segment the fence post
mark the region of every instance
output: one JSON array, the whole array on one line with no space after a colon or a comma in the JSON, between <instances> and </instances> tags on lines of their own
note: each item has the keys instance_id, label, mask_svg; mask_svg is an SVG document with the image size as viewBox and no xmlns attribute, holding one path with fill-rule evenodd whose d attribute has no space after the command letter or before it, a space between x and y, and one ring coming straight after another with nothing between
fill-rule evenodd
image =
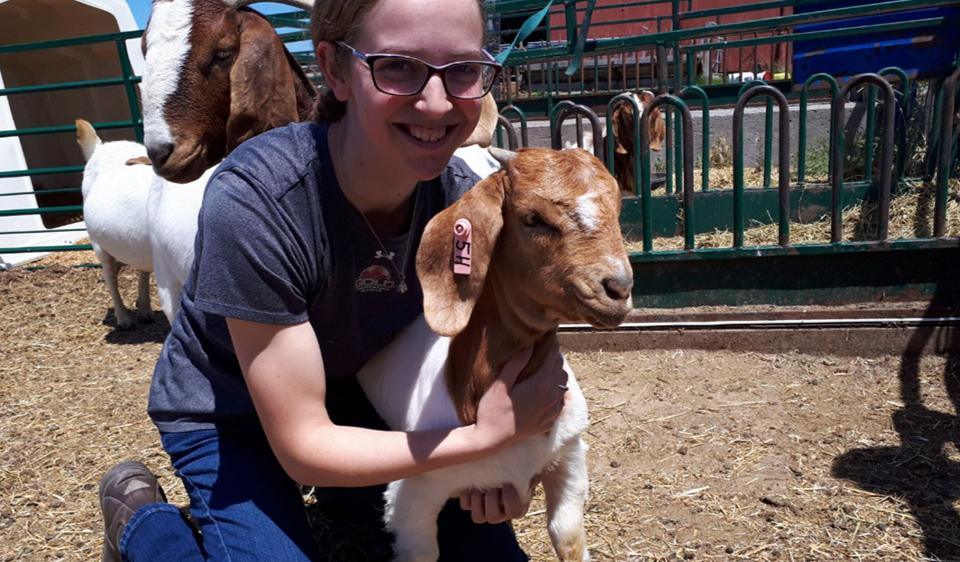
<instances>
[{"instance_id":1,"label":"fence post","mask_svg":"<svg viewBox=\"0 0 960 562\"><path fill-rule=\"evenodd\" d=\"M684 250L694 250L695 244L695 223L693 173L692 118L688 107L680 98L667 94L660 94L644 108L644 116L652 115L655 110L662 105L668 104L679 110L683 125L683 158L684 162L683 177L684 190L683 194L684 212L683 216L684 230ZM641 119L639 128L641 156L645 156L641 171L644 177L641 183L642 189L642 203L644 238L643 243L645 252L652 248L652 228L647 217L650 197L649 168L649 119Z\"/></svg>"},{"instance_id":2,"label":"fence post","mask_svg":"<svg viewBox=\"0 0 960 562\"><path fill-rule=\"evenodd\" d=\"M807 115L807 100L809 87L814 83L822 80L829 84L831 95L829 99L833 100L837 95L839 90L839 84L833 76L826 73L816 73L808 78L803 85L800 95L799 108L798 165L798 184L804 184L806 173ZM828 147L828 178L833 165L833 153ZM834 139L832 115L829 130L829 139Z\"/></svg>"},{"instance_id":3,"label":"fence post","mask_svg":"<svg viewBox=\"0 0 960 562\"><path fill-rule=\"evenodd\" d=\"M934 217L934 236L939 238L945 236L947 200L950 170L953 163L954 104L956 95L957 84L960 79L960 69L956 69L945 82L942 91L942 100L940 106L940 140L936 195Z\"/></svg>"},{"instance_id":4,"label":"fence post","mask_svg":"<svg viewBox=\"0 0 960 562\"><path fill-rule=\"evenodd\" d=\"M844 101L853 88L865 83L870 83L880 88L886 107L892 107L895 102L892 86L881 76L871 73L858 75L850 80L832 102L832 130L834 134L831 143L834 164L832 174L831 243L841 242L842 232L842 206L843 160L842 134L844 111ZM892 173L892 153L894 141L894 122L895 115L893 111L886 111L884 117L884 132L881 153L881 179L878 218L878 239L886 241L888 234L889 213Z\"/></svg>"},{"instance_id":5,"label":"fence post","mask_svg":"<svg viewBox=\"0 0 960 562\"><path fill-rule=\"evenodd\" d=\"M743 120L746 104L758 95L765 95L769 106L774 99L778 103L779 112L778 193L779 197L778 234L778 243L782 246L789 245L790 194L789 151L789 107L785 96L777 89L769 85L754 85L739 98L735 107L733 122L735 183L734 188L734 247L743 247L744 230L743 207ZM768 108L767 115L773 115Z\"/></svg>"}]
</instances>

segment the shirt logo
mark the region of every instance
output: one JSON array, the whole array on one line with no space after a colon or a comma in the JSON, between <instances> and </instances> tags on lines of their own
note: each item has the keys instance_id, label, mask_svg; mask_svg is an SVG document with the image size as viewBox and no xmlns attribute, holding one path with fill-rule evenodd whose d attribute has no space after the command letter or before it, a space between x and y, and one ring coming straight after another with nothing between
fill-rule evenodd
<instances>
[{"instance_id":1,"label":"shirt logo","mask_svg":"<svg viewBox=\"0 0 960 562\"><path fill-rule=\"evenodd\" d=\"M371 265L364 269L358 276L355 283L355 290L362 293L373 292L384 292L393 290L395 283L389 270L383 266L377 265Z\"/></svg>"}]
</instances>

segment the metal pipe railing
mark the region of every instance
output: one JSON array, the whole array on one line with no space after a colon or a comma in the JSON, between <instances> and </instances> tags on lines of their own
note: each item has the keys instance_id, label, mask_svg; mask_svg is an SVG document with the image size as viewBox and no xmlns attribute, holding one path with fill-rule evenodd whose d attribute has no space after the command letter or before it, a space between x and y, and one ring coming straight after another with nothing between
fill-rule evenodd
<instances>
[{"instance_id":1,"label":"metal pipe railing","mask_svg":"<svg viewBox=\"0 0 960 562\"><path fill-rule=\"evenodd\" d=\"M831 116L831 149L834 164L832 170L831 235L831 243L841 242L842 231L843 146L842 137L844 114L844 103L848 95L853 89L866 84L876 85L881 91L885 107L892 109L895 105L895 98L892 86L882 77L877 74L868 73L859 75L850 80L832 101ZM877 239L885 242L888 237L889 212L892 177L892 154L894 143L895 111L884 111L883 137L881 152L880 186Z\"/></svg>"},{"instance_id":2,"label":"metal pipe railing","mask_svg":"<svg viewBox=\"0 0 960 562\"><path fill-rule=\"evenodd\" d=\"M950 171L953 164L953 142L955 121L954 114L954 106L958 81L960 81L960 67L944 81L940 106L939 155L934 215L934 236L938 238L944 237L946 226L946 213Z\"/></svg>"},{"instance_id":3,"label":"metal pipe railing","mask_svg":"<svg viewBox=\"0 0 960 562\"><path fill-rule=\"evenodd\" d=\"M739 248L744 244L744 218L743 208L744 204L743 121L746 104L759 95L768 96L768 106L767 115L773 117L769 107L774 99L779 109L778 193L779 197L778 234L778 243L782 246L789 245L790 194L789 107L785 95L774 87L764 84L753 86L740 96L735 107L733 120L734 164L734 247ZM766 137L772 140L771 130Z\"/></svg>"},{"instance_id":4,"label":"metal pipe railing","mask_svg":"<svg viewBox=\"0 0 960 562\"><path fill-rule=\"evenodd\" d=\"M651 115L658 108L663 105L669 104L679 111L682 122L683 156L683 201L684 249L689 251L695 248L695 225L693 171L693 134L692 117L688 107L680 98L667 94L661 94L645 106L645 115ZM644 195L649 194L650 190L649 145L649 119L641 119L639 128L640 136L640 155L645 156L641 170L641 184ZM648 247L652 248L652 241L647 238L648 221L644 221L644 236L643 241L644 251L649 251ZM648 208L649 198L641 203Z\"/></svg>"}]
</instances>

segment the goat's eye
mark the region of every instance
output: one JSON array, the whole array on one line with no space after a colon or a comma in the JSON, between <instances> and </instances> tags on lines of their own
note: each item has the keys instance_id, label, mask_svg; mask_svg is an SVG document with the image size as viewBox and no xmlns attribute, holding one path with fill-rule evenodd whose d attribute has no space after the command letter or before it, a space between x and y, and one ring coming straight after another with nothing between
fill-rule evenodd
<instances>
[{"instance_id":1,"label":"goat's eye","mask_svg":"<svg viewBox=\"0 0 960 562\"><path fill-rule=\"evenodd\" d=\"M530 212L523 215L521 219L524 226L535 231L540 234L547 234L551 235L560 234L560 229L544 220L543 216L536 212Z\"/></svg>"},{"instance_id":2,"label":"goat's eye","mask_svg":"<svg viewBox=\"0 0 960 562\"><path fill-rule=\"evenodd\" d=\"M525 214L522 218L522 221L525 226L530 227L544 226L545 224L542 217L538 214L534 212Z\"/></svg>"},{"instance_id":3,"label":"goat's eye","mask_svg":"<svg viewBox=\"0 0 960 562\"><path fill-rule=\"evenodd\" d=\"M229 50L219 50L215 52L213 62L216 63L220 63L224 62L228 60L233 56L233 52Z\"/></svg>"}]
</instances>

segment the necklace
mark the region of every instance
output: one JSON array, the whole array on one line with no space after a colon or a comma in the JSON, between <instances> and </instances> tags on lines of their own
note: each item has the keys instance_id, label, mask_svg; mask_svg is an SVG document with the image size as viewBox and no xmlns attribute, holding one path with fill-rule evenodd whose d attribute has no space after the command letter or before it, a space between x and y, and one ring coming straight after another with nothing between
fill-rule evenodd
<instances>
[{"instance_id":1,"label":"necklace","mask_svg":"<svg viewBox=\"0 0 960 562\"><path fill-rule=\"evenodd\" d=\"M409 290L405 280L405 275L409 260L413 237L413 229L417 219L420 202L420 185L419 181L413 193L414 203L410 224L403 256L399 265L394 261L395 253L388 250L372 226L365 214L361 211L345 196L348 203L360 216L367 227L370 234L380 248L375 254L375 258L385 258L398 276L397 291L402 294ZM339 143L335 152L335 176L338 169L342 175L345 172L342 162L342 148ZM346 183L338 179L342 191L346 191Z\"/></svg>"},{"instance_id":2,"label":"necklace","mask_svg":"<svg viewBox=\"0 0 960 562\"><path fill-rule=\"evenodd\" d=\"M411 252L412 241L414 237L413 232L413 228L417 218L420 199L420 183L418 183L413 195L414 199L413 211L410 223L410 229L407 234L406 244L400 266L394 261L395 253L388 251L372 226L364 213L351 204L360 215L367 226L369 231L373 238L377 243L381 250L376 253L375 257L381 257L387 260L398 275L397 291L402 294L409 290L405 281L405 274Z\"/></svg>"}]
</instances>

